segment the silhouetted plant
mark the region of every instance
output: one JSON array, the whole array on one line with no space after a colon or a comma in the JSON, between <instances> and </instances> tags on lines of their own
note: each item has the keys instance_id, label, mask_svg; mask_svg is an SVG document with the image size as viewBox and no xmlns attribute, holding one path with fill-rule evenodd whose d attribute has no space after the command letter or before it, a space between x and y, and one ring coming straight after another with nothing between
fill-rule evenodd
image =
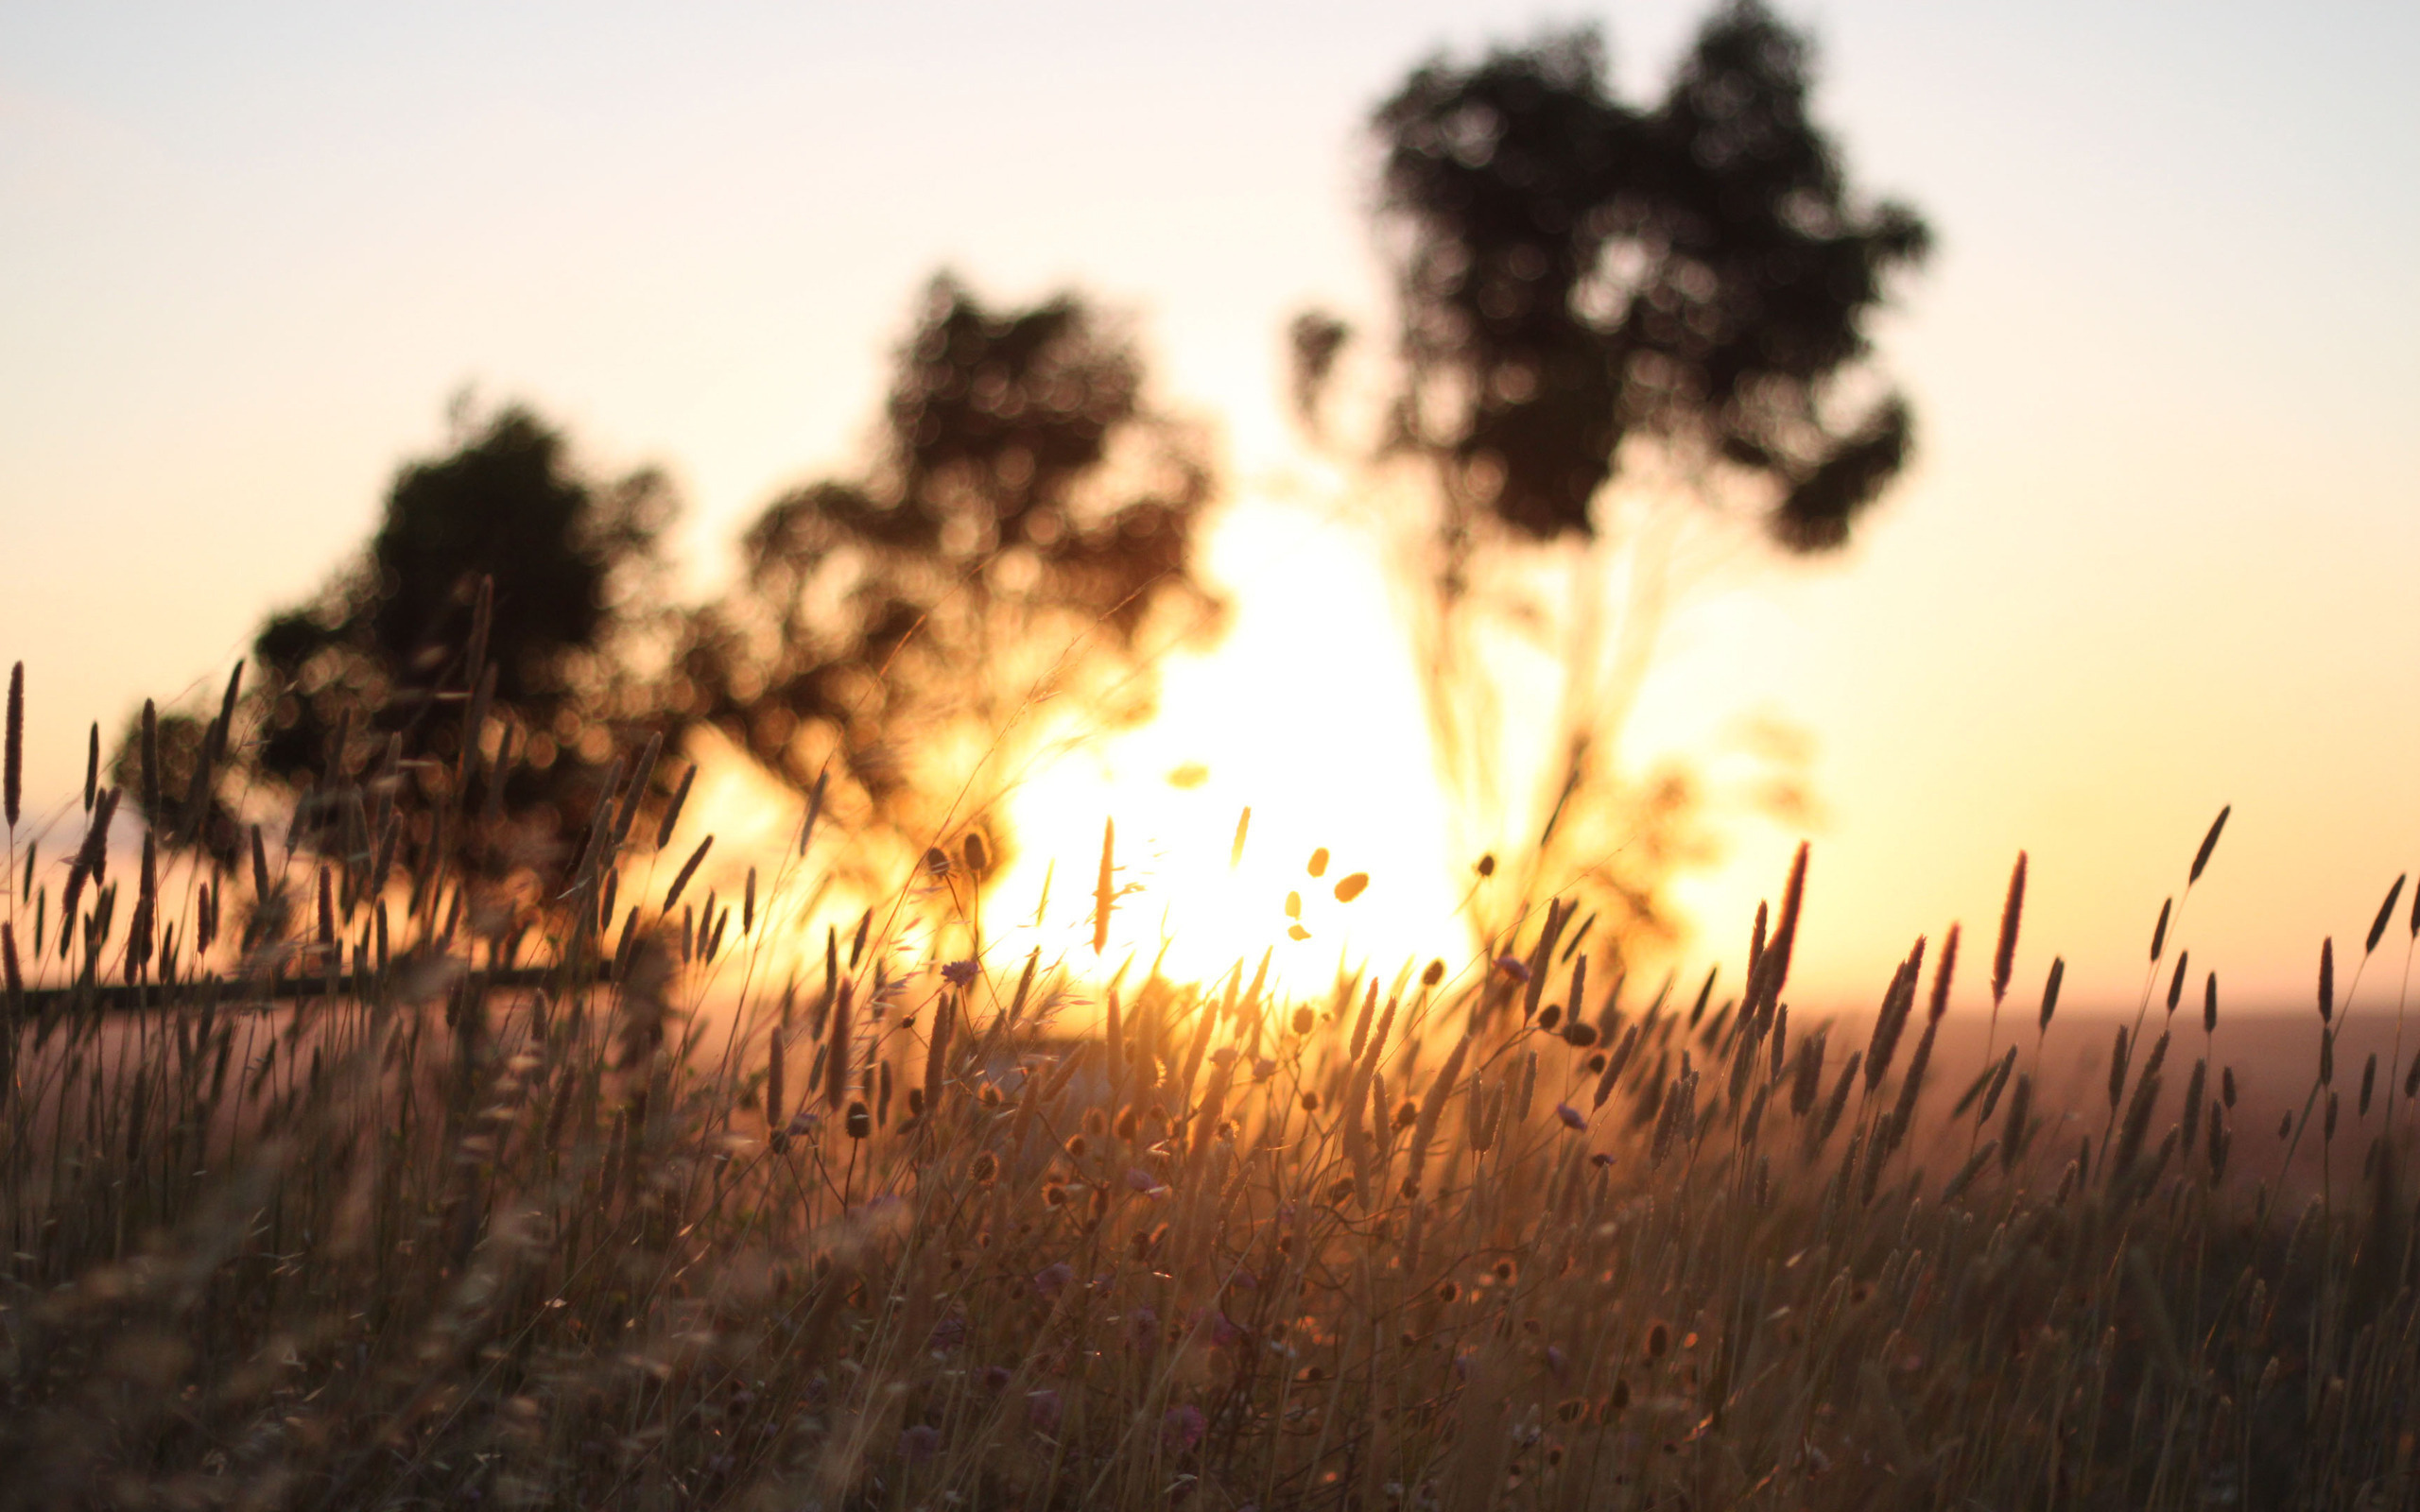
<instances>
[{"instance_id":1,"label":"silhouetted plant","mask_svg":"<svg viewBox=\"0 0 2420 1512\"><path fill-rule=\"evenodd\" d=\"M230 738L220 720L181 712L163 712L155 717L151 746L151 769L147 775L143 713L132 716L112 763L109 779L161 842L172 850L199 851L224 870L234 868L241 858L242 827L234 808L223 788L229 772Z\"/></svg>"},{"instance_id":2,"label":"silhouetted plant","mask_svg":"<svg viewBox=\"0 0 2420 1512\"><path fill-rule=\"evenodd\" d=\"M624 727L644 723L650 713L629 661L660 563L658 542L677 506L667 483L652 470L600 483L575 471L561 433L517 405L493 414L445 455L402 468L364 560L340 576L309 606L274 615L256 637L258 730L252 753L261 773L293 786L338 783L373 767L436 796L461 777L464 717L478 703L515 750L514 778L494 807L512 831L509 845L488 834L481 861L493 870L527 864L547 870L560 835L584 821ZM474 646L482 583L491 593L483 646Z\"/></svg>"},{"instance_id":3,"label":"silhouetted plant","mask_svg":"<svg viewBox=\"0 0 2420 1512\"><path fill-rule=\"evenodd\" d=\"M896 368L878 459L863 478L818 481L776 500L746 532L741 590L689 621L670 697L676 714L712 723L784 781L804 789L834 773L874 821L925 846L950 826L980 822L1000 852L998 821L984 800L1019 775L1018 760L1056 735L1132 722L1150 709L1152 624L1170 619L1169 636L1208 628L1219 607L1193 572L1193 535L1213 487L1198 438L1145 406L1143 367L1129 339L1076 296L1063 295L1025 310L994 311L946 276L936 281Z\"/></svg>"},{"instance_id":4,"label":"silhouetted plant","mask_svg":"<svg viewBox=\"0 0 2420 1512\"><path fill-rule=\"evenodd\" d=\"M1375 116L1385 146L1385 207L1411 232L1400 263L1410 387L1402 408L1407 439L1447 463L1457 511L1489 516L1535 541L1598 529L1595 503L1633 438L1683 454L1688 467L1762 485L1772 536L1791 551L1834 548L1903 464L1910 441L1910 410L1894 394L1846 419L1837 414L1839 379L1870 351L1864 328L1893 269L1922 258L1928 234L1913 212L1890 202L1867 210L1852 197L1834 146L1807 117L1807 45L1756 4L1728 6L1704 26L1661 105L1643 111L1607 93L1602 44L1593 32L1573 33L1460 69L1440 62L1419 69Z\"/></svg>"},{"instance_id":5,"label":"silhouetted plant","mask_svg":"<svg viewBox=\"0 0 2420 1512\"><path fill-rule=\"evenodd\" d=\"M1440 506L1415 550L1425 593L1413 626L1442 765L1472 819L1511 850L1500 911L1510 918L1549 892L1588 885L1620 930L1661 928L1657 893L1675 862L1699 850L1698 798L1685 772L1625 777L1610 754L1651 655L1667 587L1668 537L1614 541L1623 483L1757 523L1772 541L1793 554L1833 550L1902 467L1910 448L1910 408L1863 373L1868 326L1892 272L1922 259L1928 232L1910 209L1863 203L1851 190L1835 146L1808 117L1808 45L1759 5L1729 4L1704 24L1659 104L1634 106L1609 89L1600 37L1583 29L1461 65L1440 60L1417 69L1373 117L1383 155L1381 206L1399 270L1401 374L1380 452L1433 465ZM1556 736L1527 819L1496 774L1500 670L1477 645L1481 621L1536 641L1563 666ZM1294 328L1298 408L1313 418L1341 328L1306 319ZM1628 587L1608 606L1615 549L1631 551ZM1538 569L1578 558L1567 587L1547 587Z\"/></svg>"}]
</instances>

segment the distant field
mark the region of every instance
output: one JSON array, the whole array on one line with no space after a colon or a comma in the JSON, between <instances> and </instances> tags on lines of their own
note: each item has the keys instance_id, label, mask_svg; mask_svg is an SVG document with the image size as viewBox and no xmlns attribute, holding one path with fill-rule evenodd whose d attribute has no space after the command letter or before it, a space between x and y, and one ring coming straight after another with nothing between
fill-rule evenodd
<instances>
[{"instance_id":1,"label":"distant field","mask_svg":"<svg viewBox=\"0 0 2420 1512\"><path fill-rule=\"evenodd\" d=\"M2232 1115L2241 1134L2233 1176L2238 1182L2278 1179L2286 1145L2276 1135L2280 1118L2300 1113L2319 1073L2321 1022L2314 1007L2224 1010L2219 1029L2205 1047L2198 1005L2182 1006L2171 1023L2155 1002L2144 1021L2147 1040L2167 1029L2173 1035L2165 1076L2172 1088L2181 1085L2195 1060L2208 1057L2213 1086L2223 1070L2233 1070L2240 1098ZM2394 1006L2391 998L2381 1005L2360 1006L2342 1020L2334 1051L2334 1087L2342 1102L2339 1135L2331 1147L2315 1136L2297 1151L2290 1168L2295 1192L2312 1191L2320 1184L2323 1150L2330 1147L2338 1179L2358 1177L2369 1141L2381 1132L2390 1076L2398 1082L2420 1051L2420 1004L2415 1004L2401 1042L2401 1074L2389 1069L2397 1043ZM2135 1009L2061 1007L2039 1045L2039 1081L2046 1108L2055 1110L2069 1145L2087 1133L2097 1137L2109 1110L2108 1080L2115 1030L2135 1027ZM1982 1063L1988 1020L1968 1010L1944 1018L1939 1052L1945 1066L1971 1068ZM2011 1003L2000 1022L1996 1044L2020 1046L2019 1066L2035 1065L2037 1040L2032 1014ZM2373 1055L2378 1063L2372 1108L2365 1115L2358 1111L2364 1067ZM1872 1021L1843 1019L1855 1043ZM2408 1145L2412 1124L2407 1111L2402 1120Z\"/></svg>"}]
</instances>

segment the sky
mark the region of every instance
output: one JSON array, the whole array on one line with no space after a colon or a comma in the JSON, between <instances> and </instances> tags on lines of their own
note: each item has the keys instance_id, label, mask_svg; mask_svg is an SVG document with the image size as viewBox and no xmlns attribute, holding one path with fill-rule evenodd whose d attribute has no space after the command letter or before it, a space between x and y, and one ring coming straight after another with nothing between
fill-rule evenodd
<instances>
[{"instance_id":1,"label":"sky","mask_svg":"<svg viewBox=\"0 0 2420 1512\"><path fill-rule=\"evenodd\" d=\"M1547 7L1388 5L60 7L0 4L0 649L28 665L30 791L63 795L80 779L84 726L220 679L267 610L304 599L366 540L395 466L441 445L450 396L525 400L566 424L595 468L663 465L685 496L684 583L710 592L741 525L786 486L861 458L894 345L937 267L1004 302L1075 284L1132 316L1163 405L1210 422L1224 450L1229 504L1206 554L1238 606L1226 648L1167 662L1163 722L1033 781L1023 820L1092 864L1101 817L1120 816L1147 919L1191 910L1218 950L1255 951L1310 844L1378 880L1361 902L1314 917L1315 949L1413 952L1450 936L1457 888L1366 497L1303 453L1283 408L1282 325L1312 302L1383 333L1391 318L1362 122L1410 65L1580 21L1605 27L1623 86L1651 93L1703 11L1678 3ZM2307 1002L2321 936L2358 937L2390 881L2420 861L2420 508L2406 440L2420 388L2418 11L2392 6L1827 3L1779 6L1819 42L1818 109L1863 189L1912 201L1936 229L1938 251L1876 328L1882 367L1916 402L1921 455L1846 555L1808 565L1731 551L1675 603L1625 748L1715 764L1754 725L1801 730L1812 811L1790 824L1724 809L1724 857L1680 885L1704 953L1733 959L1803 832L1815 855L1793 992L1851 1006L1877 995L1910 937L1959 920L1987 936L2015 852L2031 855L2020 997L2060 952L2074 994L2134 1002L2152 920L2221 804L2235 815L2183 929L2232 1001ZM1237 808L1255 808L1253 861L1224 872ZM1190 761L1211 780L1180 792L1164 776Z\"/></svg>"}]
</instances>

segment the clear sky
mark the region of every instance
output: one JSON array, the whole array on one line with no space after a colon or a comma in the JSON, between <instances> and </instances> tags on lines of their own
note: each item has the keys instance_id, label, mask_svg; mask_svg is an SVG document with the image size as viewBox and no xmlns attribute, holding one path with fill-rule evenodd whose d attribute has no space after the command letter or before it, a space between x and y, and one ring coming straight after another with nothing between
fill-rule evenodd
<instances>
[{"instance_id":1,"label":"clear sky","mask_svg":"<svg viewBox=\"0 0 2420 1512\"><path fill-rule=\"evenodd\" d=\"M82 725L222 674L266 609L304 595L366 538L391 469L440 442L445 399L464 383L562 418L599 467L662 462L689 499L688 580L711 587L737 527L785 484L855 459L916 289L943 264L1003 301L1075 282L1136 314L1165 403L1219 422L1236 502L1211 556L1240 597L1237 641L1225 660L1171 667L1166 727L1037 790L1037 815L1155 805L1164 844L1232 830L1235 802L1254 802L1275 851L1311 838L1369 858L1383 883L1362 905L1426 937L1449 885L1415 776L1374 785L1308 727L1337 717L1409 751L1419 730L1365 547L1294 455L1280 404L1280 327L1312 300L1385 329L1387 290L1368 226L1367 108L1425 56L1597 18L1633 91L1651 89L1701 11L1661 1L1590 9L1484 5L68 7L0 5L0 651L29 663L35 792L62 792L80 776ZM1910 936L1960 918L1987 936L2013 853L2034 858L2023 982L2063 950L2085 988L2133 997L2152 918L2221 802L2237 812L2187 940L2235 992L2306 995L2320 935L2357 936L2396 871L2420 863L2420 488L2409 456L2420 380L2420 11L2402 6L1832 3L1782 6L1820 39L1820 108L1863 185L1920 206L1941 247L1881 332L1884 362L1918 402L1923 456L1848 557L1812 568L1734 560L1679 613L1633 730L1639 750L1703 751L1758 714L1805 728L1820 815L1801 990L1865 998ZM1727 862L1685 893L1731 954L1755 896L1777 885L1794 833L1741 819ZM1212 767L1193 821L1172 810L1158 777L1179 758ZM1269 712L1240 730L1243 689Z\"/></svg>"}]
</instances>

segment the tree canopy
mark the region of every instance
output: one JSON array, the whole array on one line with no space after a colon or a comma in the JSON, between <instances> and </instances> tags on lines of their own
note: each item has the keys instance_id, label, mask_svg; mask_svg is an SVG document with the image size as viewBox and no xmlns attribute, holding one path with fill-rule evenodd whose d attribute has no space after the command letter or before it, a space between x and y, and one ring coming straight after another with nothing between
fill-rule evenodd
<instances>
[{"instance_id":1,"label":"tree canopy","mask_svg":"<svg viewBox=\"0 0 2420 1512\"><path fill-rule=\"evenodd\" d=\"M1891 202L1866 207L1851 193L1835 147L1808 118L1808 45L1760 6L1729 5L1704 26L1659 104L1634 107L1610 93L1601 38L1581 30L1461 66L1440 61L1419 69L1377 112L1385 210L1398 224L1408 384L1399 421L1406 439L1446 461L1457 505L1537 541L1597 530L1594 502L1634 438L1670 449L1692 470L1735 473L1762 487L1772 538L1796 552L1834 548L1903 464L1910 445L1910 411L1895 394L1841 415L1834 389L1870 348L1864 326L1882 300L1888 274L1923 257L1928 233L1915 213Z\"/></svg>"},{"instance_id":2,"label":"tree canopy","mask_svg":"<svg viewBox=\"0 0 2420 1512\"><path fill-rule=\"evenodd\" d=\"M1129 337L1082 300L1066 293L1024 309L992 310L945 276L935 282L895 367L877 455L863 476L814 481L775 500L745 533L740 588L692 617L676 659L673 712L717 727L772 772L804 788L833 773L863 798L870 818L929 840L950 822L965 824L1016 771L1012 759L1048 730L1128 723L1150 709L1147 627L1174 612L1171 637L1215 624L1218 604L1194 573L1194 535L1214 486L1199 439L1145 404L1143 364Z\"/></svg>"},{"instance_id":3,"label":"tree canopy","mask_svg":"<svg viewBox=\"0 0 2420 1512\"><path fill-rule=\"evenodd\" d=\"M437 790L509 773L497 794L472 793L473 810L503 820L445 837L471 864L493 874L559 868L566 838L597 805L613 762L657 735L673 750L689 731L710 726L790 786L822 788L870 828L928 846L947 828L981 828L995 857L1008 836L989 800L1014 782L1043 743L1136 720L1151 708L1153 649L1216 627L1221 607L1194 573L1194 535L1214 486L1200 438L1146 404L1143 362L1123 328L1071 293L1023 309L993 310L947 277L935 281L895 367L877 451L862 475L818 480L779 496L744 533L739 580L702 606L669 608L660 586L673 494L654 471L599 482L575 466L562 433L519 405L463 425L451 450L400 469L367 552L307 604L271 616L256 637L250 769L297 792L305 805L300 834L359 840L336 798L372 771ZM113 765L121 782L182 790L213 727L173 712L130 727ZM232 865L235 824L222 801L191 833ZM465 721L476 711L490 747L510 747L510 762L462 760Z\"/></svg>"},{"instance_id":4,"label":"tree canopy","mask_svg":"<svg viewBox=\"0 0 2420 1512\"><path fill-rule=\"evenodd\" d=\"M1398 277L1400 375L1383 450L1433 462L1442 509L1418 521L1426 593L1411 624L1442 774L1480 846L1511 848L1495 899L1509 919L1549 893L1584 892L1613 919L1608 935L1661 933L1663 885L1676 865L1707 854L1699 783L1677 766L1634 779L1613 760L1624 714L1649 662L1669 565L1664 533L1635 543L1618 602L1608 602L1613 523L1624 482L1755 524L1785 552L1836 550L1911 455L1912 410L1872 371L1870 327L1895 274L1922 261L1929 233L1912 210L1855 193L1835 146L1809 116L1811 48L1759 4L1736 0L1704 23L1656 102L1622 100L1609 83L1605 44L1595 30L1569 31L1463 63L1441 60L1418 68L1372 116L1381 154L1379 212ZM1513 712L1498 702L1501 666L1483 646L1477 617L1489 611L1563 663L1548 757L1528 803L1500 778ZM1305 319L1293 331L1299 409L1316 425L1319 377L1333 364L1341 328ZM1563 544L1587 548L1593 566L1543 592L1535 570Z\"/></svg>"},{"instance_id":5,"label":"tree canopy","mask_svg":"<svg viewBox=\"0 0 2420 1512\"><path fill-rule=\"evenodd\" d=\"M340 575L309 605L272 616L254 641L263 717L254 759L264 775L296 784L337 767L356 768L390 750L425 782L442 782L456 767L474 690L467 676L479 598L489 595L483 662L493 677L483 705L503 723L519 759L502 811L538 829L533 843L579 822L621 735L616 723L646 721L645 702L631 695L627 656L660 563L659 541L677 507L668 484L651 470L599 483L574 467L562 434L522 406L506 406L466 432L450 453L400 469L364 559Z\"/></svg>"}]
</instances>

